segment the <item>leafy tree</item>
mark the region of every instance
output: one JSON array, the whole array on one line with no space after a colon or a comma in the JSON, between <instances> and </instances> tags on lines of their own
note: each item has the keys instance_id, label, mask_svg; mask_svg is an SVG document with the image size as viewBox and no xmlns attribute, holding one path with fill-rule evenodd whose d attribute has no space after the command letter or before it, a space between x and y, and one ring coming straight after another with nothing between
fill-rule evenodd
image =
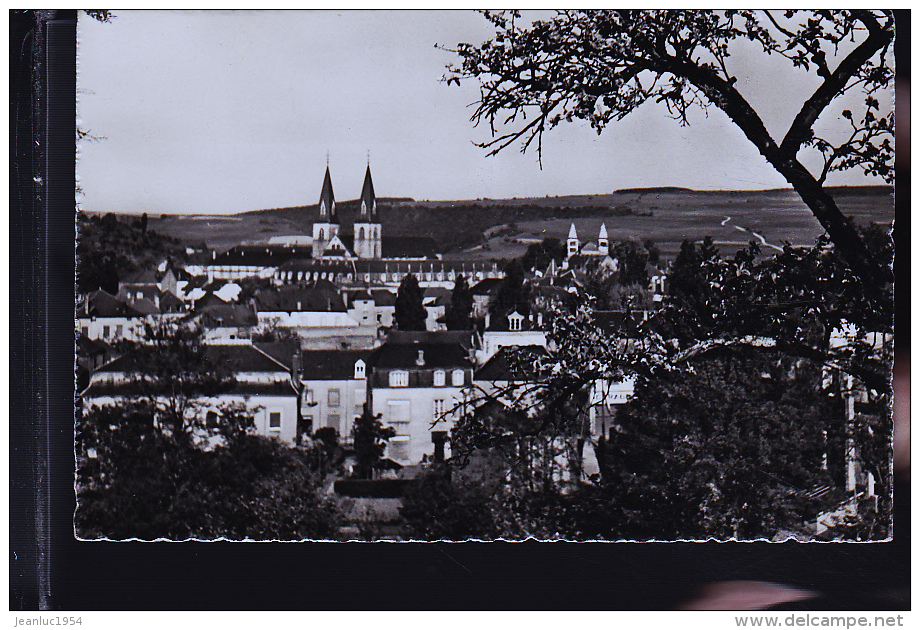
<instances>
[{"instance_id":1,"label":"leafy tree","mask_svg":"<svg viewBox=\"0 0 920 630\"><path fill-rule=\"evenodd\" d=\"M76 527L80 535L91 538L218 538L295 539L328 537L336 533L337 511L316 493L320 478L305 453L269 438L253 435L253 411L240 403L205 408L204 399L226 392L234 383L228 368L202 345L200 332L187 326L165 324L148 326L145 343L125 344L123 360L128 378L122 385L124 395L113 404L88 406L76 420L78 462Z\"/></svg>"},{"instance_id":2,"label":"leafy tree","mask_svg":"<svg viewBox=\"0 0 920 630\"><path fill-rule=\"evenodd\" d=\"M726 350L693 360L694 372L684 370L641 382L634 401L619 411L609 442L598 448L602 474L601 490L608 500L608 522L617 528L611 534L632 539L673 538L770 538L784 529L795 530L815 520L819 506L807 491L831 481L827 470L822 470L823 432L832 423L831 400L821 394L821 368L783 355L745 348Z\"/></svg>"},{"instance_id":3,"label":"leafy tree","mask_svg":"<svg viewBox=\"0 0 920 630\"><path fill-rule=\"evenodd\" d=\"M673 117L687 125L691 108L714 106L723 111L765 158L789 182L828 233L842 257L865 286L871 301L883 300L893 278L887 261L874 258L852 223L840 211L824 185L829 172L853 168L893 181L893 111L882 111L878 95L890 87L894 74L888 59L894 35L894 18L892 12L863 10L843 11L685 11L567 10L523 28L519 12L483 12L496 30L495 38L480 45L461 43L455 49L461 60L446 76L447 84L471 77L481 81L481 97L471 120L488 124L494 139L482 144L492 155L521 140L523 152L535 142L542 160L542 134L567 120L587 120L600 134L611 121L619 120L648 101L664 103ZM802 104L782 140L773 139L760 116L741 92L745 77L732 64L732 51L752 41L764 54L784 58L796 69L811 72L817 88ZM821 116L841 116L850 127L838 137L819 137L816 123ZM864 94L860 110L841 109L839 96L859 90ZM817 174L808 171L805 153L815 155L822 165Z\"/></svg>"},{"instance_id":4,"label":"leafy tree","mask_svg":"<svg viewBox=\"0 0 920 630\"><path fill-rule=\"evenodd\" d=\"M514 259L507 264L504 270L505 275L497 290L495 298L491 303L489 307L493 322L493 326L507 322L507 315L516 310L523 315L529 313L529 303L527 287L525 285L525 275L524 268L519 259Z\"/></svg>"},{"instance_id":5,"label":"leafy tree","mask_svg":"<svg viewBox=\"0 0 920 630\"><path fill-rule=\"evenodd\" d=\"M631 285L647 285L648 277L646 270L646 265L648 261L648 253L636 241L620 241L614 248L614 254L617 259L619 267L619 284L626 286Z\"/></svg>"},{"instance_id":6,"label":"leafy tree","mask_svg":"<svg viewBox=\"0 0 920 630\"><path fill-rule=\"evenodd\" d=\"M525 270L535 270L544 271L553 259L559 265L566 256L566 247L557 237L547 237L540 243L536 243L530 244L521 259L521 264Z\"/></svg>"},{"instance_id":7,"label":"leafy tree","mask_svg":"<svg viewBox=\"0 0 920 630\"><path fill-rule=\"evenodd\" d=\"M489 540L502 533L496 528L492 514L492 499L482 486L462 479L458 479L459 475L447 464L441 464L430 469L415 479L402 498L400 514L407 527L408 537L425 540L448 540L463 541L473 538Z\"/></svg>"},{"instance_id":8,"label":"leafy tree","mask_svg":"<svg viewBox=\"0 0 920 630\"><path fill-rule=\"evenodd\" d=\"M473 304L473 295L465 277L459 276L455 281L451 297L451 301L449 309L446 315L446 324L448 330L468 330L472 328L471 315Z\"/></svg>"},{"instance_id":9,"label":"leafy tree","mask_svg":"<svg viewBox=\"0 0 920 630\"><path fill-rule=\"evenodd\" d=\"M395 303L395 310L394 315L398 329L404 331L422 331L426 330L427 309L423 306L423 293L414 274L405 275L399 286Z\"/></svg>"},{"instance_id":10,"label":"leafy tree","mask_svg":"<svg viewBox=\"0 0 920 630\"><path fill-rule=\"evenodd\" d=\"M77 287L80 292L87 293L101 288L112 294L118 293L119 279L141 269L152 269L165 258L180 261L187 259L186 251L178 240L158 233L153 230L142 230L140 225L133 225L122 221L110 213L102 217L77 213L78 234L77 257Z\"/></svg>"},{"instance_id":11,"label":"leafy tree","mask_svg":"<svg viewBox=\"0 0 920 630\"><path fill-rule=\"evenodd\" d=\"M657 266L660 262L660 251L653 240L649 239L644 239L643 245L648 253L648 263Z\"/></svg>"},{"instance_id":12,"label":"leafy tree","mask_svg":"<svg viewBox=\"0 0 920 630\"><path fill-rule=\"evenodd\" d=\"M337 510L317 493L319 479L302 451L242 429L240 410L221 410L218 433L227 439L208 451L176 438L156 423L151 408L142 402L126 402L116 405L90 408L78 421L78 456L76 532L83 537L121 539L129 538L182 540L187 538L274 539L297 540L308 538L329 538L337 532ZM251 414L245 415L251 427Z\"/></svg>"},{"instance_id":13,"label":"leafy tree","mask_svg":"<svg viewBox=\"0 0 920 630\"><path fill-rule=\"evenodd\" d=\"M354 444L356 463L353 475L358 478L371 479L385 451L388 440L396 435L396 431L391 427L385 427L380 420L382 414L373 415L367 403L365 403L362 415L356 418L353 429Z\"/></svg>"},{"instance_id":14,"label":"leafy tree","mask_svg":"<svg viewBox=\"0 0 920 630\"><path fill-rule=\"evenodd\" d=\"M145 338L139 342L124 342L121 348L129 380L129 397L143 401L153 412L159 425L178 441L193 442L202 432L214 428L206 426L206 416L202 413L203 399L229 391L235 382L230 366L220 361L204 342L202 331L197 328L174 322L163 321L145 325Z\"/></svg>"}]
</instances>

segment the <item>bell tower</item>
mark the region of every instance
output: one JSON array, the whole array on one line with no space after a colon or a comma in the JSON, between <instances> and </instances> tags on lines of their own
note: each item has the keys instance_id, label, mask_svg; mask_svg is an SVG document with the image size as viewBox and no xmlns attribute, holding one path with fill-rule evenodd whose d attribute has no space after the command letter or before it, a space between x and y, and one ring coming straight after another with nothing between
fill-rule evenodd
<instances>
[{"instance_id":1,"label":"bell tower","mask_svg":"<svg viewBox=\"0 0 920 630\"><path fill-rule=\"evenodd\" d=\"M313 236L312 255L314 259L321 258L330 240L339 233L339 221L336 208L327 156L327 165L319 202L319 219L313 223Z\"/></svg>"},{"instance_id":2,"label":"bell tower","mask_svg":"<svg viewBox=\"0 0 920 630\"><path fill-rule=\"evenodd\" d=\"M567 258L577 255L580 251L580 244L574 223L572 223L567 240Z\"/></svg>"},{"instance_id":3,"label":"bell tower","mask_svg":"<svg viewBox=\"0 0 920 630\"><path fill-rule=\"evenodd\" d=\"M382 226L379 220L376 198L370 168L368 163L360 199L360 207L354 223L354 252L357 257L363 259L378 259L382 257L381 236L381 230Z\"/></svg>"}]
</instances>

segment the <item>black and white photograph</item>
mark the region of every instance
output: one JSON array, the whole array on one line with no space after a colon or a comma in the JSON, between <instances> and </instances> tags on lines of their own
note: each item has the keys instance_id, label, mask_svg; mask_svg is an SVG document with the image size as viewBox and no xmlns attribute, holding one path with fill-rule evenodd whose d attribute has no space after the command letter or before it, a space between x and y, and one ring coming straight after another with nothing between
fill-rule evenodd
<instances>
[{"instance_id":1,"label":"black and white photograph","mask_svg":"<svg viewBox=\"0 0 920 630\"><path fill-rule=\"evenodd\" d=\"M79 540L202 541L891 541L893 536L894 184L894 15L882 10L236 11L97 11L80 12L77 27L77 96L74 490L74 534Z\"/></svg>"}]
</instances>

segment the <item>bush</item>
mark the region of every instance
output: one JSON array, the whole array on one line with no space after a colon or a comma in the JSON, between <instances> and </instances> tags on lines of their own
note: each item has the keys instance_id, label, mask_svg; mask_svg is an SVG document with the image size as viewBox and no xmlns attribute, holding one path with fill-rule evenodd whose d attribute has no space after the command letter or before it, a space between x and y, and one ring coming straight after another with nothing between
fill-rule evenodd
<instances>
[{"instance_id":1,"label":"bush","mask_svg":"<svg viewBox=\"0 0 920 630\"><path fill-rule=\"evenodd\" d=\"M413 538L427 540L466 540L471 538L492 539L498 535L490 507L490 497L483 491L482 487L452 479L452 471L448 465L441 465L416 478L404 495L400 513L408 528L408 535Z\"/></svg>"}]
</instances>

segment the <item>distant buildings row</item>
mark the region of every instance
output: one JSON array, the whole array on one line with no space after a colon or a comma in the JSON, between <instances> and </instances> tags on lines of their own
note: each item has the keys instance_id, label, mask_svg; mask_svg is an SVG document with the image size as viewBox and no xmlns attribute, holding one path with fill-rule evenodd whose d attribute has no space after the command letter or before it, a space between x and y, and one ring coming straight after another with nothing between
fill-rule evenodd
<instances>
[{"instance_id":1,"label":"distant buildings row","mask_svg":"<svg viewBox=\"0 0 920 630\"><path fill-rule=\"evenodd\" d=\"M513 381L505 348L515 346L546 352L545 314L561 303L579 298L588 272L617 273L617 261L611 257L606 228L602 225L596 242L580 243L573 223L564 261L527 276L530 298L526 309L495 313L492 307L504 276L496 263L473 260L441 260L431 239L420 237L386 238L380 222L371 174L368 166L352 235L341 230L328 166L319 201L319 220L313 223L311 246L295 243L237 246L182 265L167 261L122 280L115 295L99 290L82 296L77 306L78 356L88 375L82 399L89 405L106 404L131 393L131 374L137 370L131 355L119 355L118 340L143 341L146 327L160 320L202 328L209 354L236 375L235 389L207 402L212 409L229 400L257 408L257 431L290 442L322 427L334 428L346 441L365 403L397 432L386 453L395 463L410 464L444 453L446 436L464 404L472 404L477 396ZM397 285L411 272L424 290L427 333L393 332ZM612 406L626 401L632 384L598 381L590 395L597 404L591 418L596 435L609 430ZM474 330L446 332L445 319L455 281L462 276L472 285ZM649 267L648 308L654 307L664 289L664 273Z\"/></svg>"}]
</instances>

